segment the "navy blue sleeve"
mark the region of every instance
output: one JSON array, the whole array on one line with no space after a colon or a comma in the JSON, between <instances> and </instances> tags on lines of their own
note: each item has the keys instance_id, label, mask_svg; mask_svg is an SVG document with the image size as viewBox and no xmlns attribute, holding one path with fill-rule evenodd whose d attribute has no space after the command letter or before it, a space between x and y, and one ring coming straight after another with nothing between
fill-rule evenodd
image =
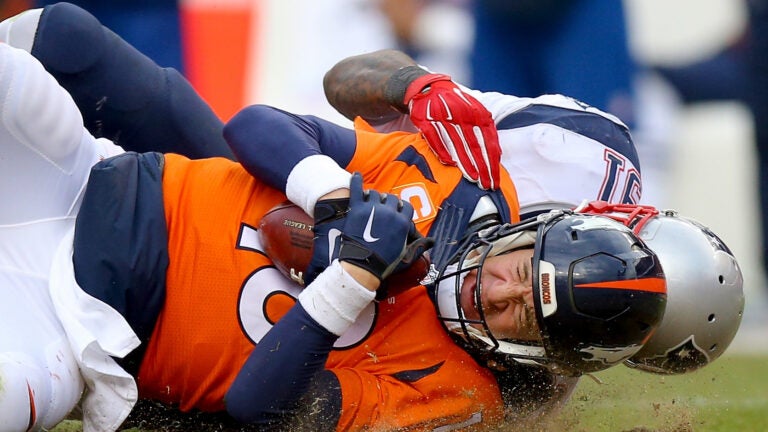
<instances>
[{"instance_id":1,"label":"navy blue sleeve","mask_svg":"<svg viewBox=\"0 0 768 432\"><path fill-rule=\"evenodd\" d=\"M79 7L68 3L57 3L43 9L31 52L73 97L83 116L85 125L94 136L108 138L127 150L139 152L154 151L165 153L179 153L191 158L220 157L234 158L222 135L223 123L179 72L171 68L162 68L99 22L93 15Z\"/></svg>"},{"instance_id":2,"label":"navy blue sleeve","mask_svg":"<svg viewBox=\"0 0 768 432\"><path fill-rule=\"evenodd\" d=\"M356 146L356 138L353 130L310 115L298 115L265 105L252 105L241 110L224 126L224 137L238 160L250 174L271 186L284 192L288 176L293 168L303 159L309 156L323 154L332 158L343 168L347 166L353 157Z\"/></svg>"},{"instance_id":3,"label":"navy blue sleeve","mask_svg":"<svg viewBox=\"0 0 768 432\"><path fill-rule=\"evenodd\" d=\"M267 427L279 427L287 422L295 421L299 412L303 412L301 401L311 396L314 419L303 419L333 430L340 414L341 392L338 381L332 372L325 370L325 363L337 337L315 322L298 302L283 316L258 344L249 357L228 391L225 400L228 413L240 422L257 424Z\"/></svg>"}]
</instances>

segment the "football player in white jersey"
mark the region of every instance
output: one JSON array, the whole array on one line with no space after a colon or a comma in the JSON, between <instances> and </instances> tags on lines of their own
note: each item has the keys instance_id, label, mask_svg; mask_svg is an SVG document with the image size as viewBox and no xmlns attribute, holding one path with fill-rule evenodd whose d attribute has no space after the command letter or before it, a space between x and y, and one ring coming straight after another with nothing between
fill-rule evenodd
<instances>
[{"instance_id":1,"label":"football player in white jersey","mask_svg":"<svg viewBox=\"0 0 768 432\"><path fill-rule=\"evenodd\" d=\"M72 260L72 238L76 219L92 165L124 151L113 139L138 152L142 143L150 142L154 149L187 153L188 157L232 156L220 134L222 123L175 70L161 68L105 28L106 36L86 33L88 29L102 31L102 26L88 13L68 4L68 10L83 12L59 14L65 21L38 31L42 9L32 9L0 22L0 171L0 196L5 204L0 209L0 312L5 330L0 333L0 431L33 431L54 428L81 402L85 430L116 430L130 411L136 396L135 391L92 391L101 384L93 377L106 373L115 384L134 380L109 357L123 358L140 341L125 331L126 323L109 321L100 306L84 297L71 297L67 301L91 307L91 317L108 343L94 341L83 334L65 332L54 295L72 292L67 285L74 285L74 276L64 263ZM142 135L142 130L155 118L165 123L206 125L196 131L208 131L193 145L182 135L166 135L161 128L152 128L152 141ZM46 67L68 71L89 67L96 73L67 81L75 86L65 90ZM194 107L182 114L191 114L197 118L174 118L174 106ZM45 68L30 52L51 54ZM85 39L78 39L72 31L62 37L61 29L79 29ZM117 70L125 77L115 89L111 84ZM109 129L113 117L121 118L121 130ZM43 33L50 44L35 45L35 38ZM164 143L183 143L184 148L164 148ZM109 91L127 89L117 96ZM112 53L111 61L100 62ZM85 127L84 117L93 133ZM98 93L98 100L88 99ZM166 128L171 133L181 130Z\"/></svg>"}]
</instances>

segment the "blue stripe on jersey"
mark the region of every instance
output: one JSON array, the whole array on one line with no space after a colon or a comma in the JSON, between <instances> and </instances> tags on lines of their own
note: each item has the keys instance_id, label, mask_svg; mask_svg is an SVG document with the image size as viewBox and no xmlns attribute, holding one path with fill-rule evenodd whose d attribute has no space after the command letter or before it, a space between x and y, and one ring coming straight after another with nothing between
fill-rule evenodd
<instances>
[{"instance_id":1,"label":"blue stripe on jersey","mask_svg":"<svg viewBox=\"0 0 768 432\"><path fill-rule=\"evenodd\" d=\"M169 260L167 247L168 239L162 191L162 167L164 160L162 154L129 152L99 162L92 168L81 208L76 220L73 259L76 280L85 292L111 306L125 318L142 342L148 341L165 298L166 273ZM125 359L131 364L147 345L143 343L141 348L131 353L132 359Z\"/></svg>"},{"instance_id":2,"label":"blue stripe on jersey","mask_svg":"<svg viewBox=\"0 0 768 432\"><path fill-rule=\"evenodd\" d=\"M398 161L403 162L410 166L415 166L420 172L425 179L435 183L437 183L427 161L422 154L417 151L414 147L409 146L401 152L395 160Z\"/></svg>"},{"instance_id":3,"label":"blue stripe on jersey","mask_svg":"<svg viewBox=\"0 0 768 432\"><path fill-rule=\"evenodd\" d=\"M641 170L638 156L630 134L626 127L614 122L607 118L595 113L547 105L531 105L521 110L514 112L500 120L497 125L497 130L515 129L542 123L550 124L573 132L599 142L605 146L612 149L621 154L633 163L636 169Z\"/></svg>"},{"instance_id":4,"label":"blue stripe on jersey","mask_svg":"<svg viewBox=\"0 0 768 432\"><path fill-rule=\"evenodd\" d=\"M399 372L392 374L393 377L398 380L407 383L411 383L419 380L435 373L440 369L445 362L443 361L434 365L417 370L411 370Z\"/></svg>"},{"instance_id":5,"label":"blue stripe on jersey","mask_svg":"<svg viewBox=\"0 0 768 432\"><path fill-rule=\"evenodd\" d=\"M485 196L489 197L498 210L498 222L507 224L511 221L510 211L505 198L500 190L490 191L483 190L463 177L460 182L451 193L441 204L441 208L427 236L436 239L436 243L432 250L432 262L439 268L449 263L451 258L459 249L466 237L480 227L470 219L481 198Z\"/></svg>"}]
</instances>

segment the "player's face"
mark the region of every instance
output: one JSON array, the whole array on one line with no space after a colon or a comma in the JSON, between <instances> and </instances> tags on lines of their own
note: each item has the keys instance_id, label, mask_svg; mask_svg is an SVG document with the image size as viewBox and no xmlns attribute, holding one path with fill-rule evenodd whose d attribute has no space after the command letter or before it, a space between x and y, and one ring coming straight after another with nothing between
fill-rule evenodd
<instances>
[{"instance_id":1,"label":"player's face","mask_svg":"<svg viewBox=\"0 0 768 432\"><path fill-rule=\"evenodd\" d=\"M477 270L473 270L465 279L462 285L460 302L467 318L476 320L480 318L478 309L482 308L486 323L496 338L505 338L521 340L540 340L540 333L533 308L532 271L533 249L523 249L486 259L483 268L479 304L476 299L477 285Z\"/></svg>"}]
</instances>

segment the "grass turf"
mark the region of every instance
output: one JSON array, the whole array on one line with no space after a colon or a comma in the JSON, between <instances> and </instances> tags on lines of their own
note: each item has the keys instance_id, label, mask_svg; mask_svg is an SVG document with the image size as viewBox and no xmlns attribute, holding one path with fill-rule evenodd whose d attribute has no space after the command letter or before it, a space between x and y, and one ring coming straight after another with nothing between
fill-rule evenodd
<instances>
[{"instance_id":1,"label":"grass turf","mask_svg":"<svg viewBox=\"0 0 768 432\"><path fill-rule=\"evenodd\" d=\"M625 431L642 432L654 431L673 432L703 431L708 432L749 432L768 431L768 355L731 355L727 354L713 364L697 372L675 376L662 376L637 371L621 366L594 375L602 384L586 376L582 379L571 399L558 416L535 428L540 431L607 432ZM67 421L54 428L51 432L76 432L82 430L79 422ZM144 432L137 429L130 429L131 432Z\"/></svg>"},{"instance_id":2,"label":"grass turf","mask_svg":"<svg viewBox=\"0 0 768 432\"><path fill-rule=\"evenodd\" d=\"M596 375L604 384L598 383L588 378L582 379L571 400L557 420L561 427L552 430L585 431L671 431L675 432L692 431L722 432L743 431L768 431L768 356L726 355L713 364L699 371L683 375L671 376L654 375L622 367L616 367Z\"/></svg>"}]
</instances>

